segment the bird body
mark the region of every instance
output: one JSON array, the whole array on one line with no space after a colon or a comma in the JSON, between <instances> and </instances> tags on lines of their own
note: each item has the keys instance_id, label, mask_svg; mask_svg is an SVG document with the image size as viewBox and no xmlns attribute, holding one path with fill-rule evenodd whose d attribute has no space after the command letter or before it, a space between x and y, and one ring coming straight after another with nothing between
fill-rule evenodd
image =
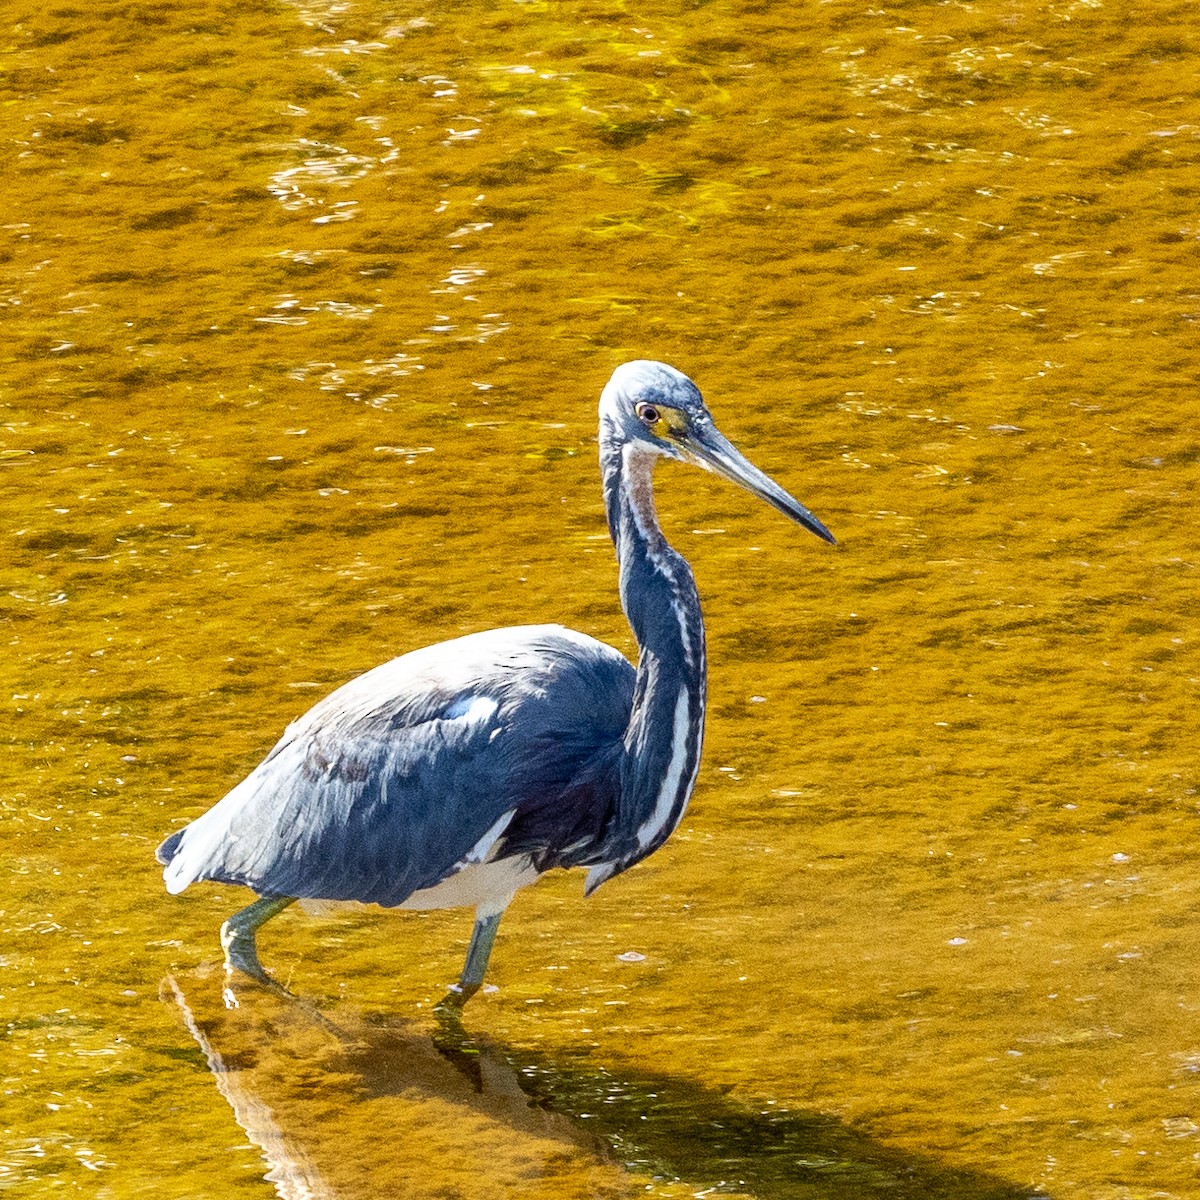
<instances>
[{"instance_id":1,"label":"bird body","mask_svg":"<svg viewBox=\"0 0 1200 1200\"><path fill-rule=\"evenodd\" d=\"M263 898L229 919L221 931L228 964L263 977L254 942L257 928L296 898L360 901L410 909L474 905L476 924L457 994L464 999L480 987L500 915L516 891L552 868L587 867L586 894L664 844L683 816L698 773L705 717L706 653L699 599L691 569L661 534L653 504L652 467L663 457L687 460L732 479L829 542L834 538L812 514L744 458L715 428L699 392L688 378L665 364L638 361L617 368L600 398L599 446L608 525L618 557L620 599L639 646L636 670L618 651L590 637L552 624L480 632L405 654L345 684L293 723L263 762L219 803L158 847L167 889L174 894L200 879L247 885Z\"/></svg>"},{"instance_id":2,"label":"bird body","mask_svg":"<svg viewBox=\"0 0 1200 1200\"><path fill-rule=\"evenodd\" d=\"M635 670L618 651L592 638L552 624L485 631L410 652L347 682L290 725L266 759L226 797L164 845L166 887L173 894L202 879L249 886L262 894L427 908L508 898L516 888L479 900L458 898L511 876L526 882L554 866L586 865L602 853L607 819L614 807L622 746L634 690ZM489 861L508 863L504 872L482 870ZM541 828L547 825L568 834L551 839Z\"/></svg>"}]
</instances>

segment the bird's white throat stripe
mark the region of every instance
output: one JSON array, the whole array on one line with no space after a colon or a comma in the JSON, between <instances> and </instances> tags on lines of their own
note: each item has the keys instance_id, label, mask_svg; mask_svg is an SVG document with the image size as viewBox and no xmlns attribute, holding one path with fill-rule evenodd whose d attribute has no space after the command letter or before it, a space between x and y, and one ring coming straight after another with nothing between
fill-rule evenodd
<instances>
[{"instance_id":1,"label":"bird's white throat stripe","mask_svg":"<svg viewBox=\"0 0 1200 1200\"><path fill-rule=\"evenodd\" d=\"M622 448L624 495L642 540L646 545L650 559L658 565L657 549L665 542L655 517L653 494L652 475L657 456L650 450L631 442Z\"/></svg>"},{"instance_id":2,"label":"bird's white throat stripe","mask_svg":"<svg viewBox=\"0 0 1200 1200\"><path fill-rule=\"evenodd\" d=\"M672 820L672 816L678 799L688 756L687 751L690 730L689 713L689 696L686 687L681 689L676 703L672 731L672 750L667 770L660 787L653 812L639 828L637 835L640 847L645 848L657 839L669 822L672 829L682 816L688 795L688 790L683 793L683 802Z\"/></svg>"},{"instance_id":3,"label":"bird's white throat stripe","mask_svg":"<svg viewBox=\"0 0 1200 1200\"><path fill-rule=\"evenodd\" d=\"M624 497L642 543L647 560L671 585L670 605L679 625L684 655L689 667L696 667L690 615L678 592L676 556L666 543L656 521L653 498L652 471L657 455L635 444L627 444L622 451L626 492Z\"/></svg>"}]
</instances>

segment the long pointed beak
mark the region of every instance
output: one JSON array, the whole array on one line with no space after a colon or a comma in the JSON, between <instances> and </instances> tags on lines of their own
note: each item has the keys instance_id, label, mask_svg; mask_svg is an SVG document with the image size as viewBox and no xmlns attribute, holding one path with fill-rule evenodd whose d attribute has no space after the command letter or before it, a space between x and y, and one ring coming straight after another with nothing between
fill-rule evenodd
<instances>
[{"instance_id":1,"label":"long pointed beak","mask_svg":"<svg viewBox=\"0 0 1200 1200\"><path fill-rule=\"evenodd\" d=\"M836 545L836 539L819 519L747 459L714 426L708 425L700 429L693 428L677 439L677 443L685 453L699 464L726 478L757 496L828 543Z\"/></svg>"}]
</instances>

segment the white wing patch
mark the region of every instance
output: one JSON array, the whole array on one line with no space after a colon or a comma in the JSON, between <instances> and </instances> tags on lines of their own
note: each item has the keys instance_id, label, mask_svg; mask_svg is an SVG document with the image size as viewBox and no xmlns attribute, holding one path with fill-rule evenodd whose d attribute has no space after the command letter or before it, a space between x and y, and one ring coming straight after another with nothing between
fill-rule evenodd
<instances>
[{"instance_id":1,"label":"white wing patch","mask_svg":"<svg viewBox=\"0 0 1200 1200\"><path fill-rule=\"evenodd\" d=\"M483 723L493 716L499 707L498 702L491 697L476 695L468 695L459 698L447 709L445 715L446 719L456 720L460 719L475 722Z\"/></svg>"},{"instance_id":2,"label":"white wing patch","mask_svg":"<svg viewBox=\"0 0 1200 1200\"><path fill-rule=\"evenodd\" d=\"M452 870L456 871L468 866L485 862L494 846L515 815L515 809L502 815L474 846L455 866Z\"/></svg>"}]
</instances>

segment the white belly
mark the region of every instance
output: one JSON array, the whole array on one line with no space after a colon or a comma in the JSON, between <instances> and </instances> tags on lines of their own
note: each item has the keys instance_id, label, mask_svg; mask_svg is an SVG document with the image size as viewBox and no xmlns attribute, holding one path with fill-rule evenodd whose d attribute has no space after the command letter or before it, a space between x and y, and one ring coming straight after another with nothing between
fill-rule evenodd
<instances>
[{"instance_id":1,"label":"white belly","mask_svg":"<svg viewBox=\"0 0 1200 1200\"><path fill-rule=\"evenodd\" d=\"M515 857L496 861L469 864L435 886L415 892L399 906L404 909L425 910L455 907L475 907L481 917L504 911L517 890L534 882L540 876L525 857Z\"/></svg>"}]
</instances>

